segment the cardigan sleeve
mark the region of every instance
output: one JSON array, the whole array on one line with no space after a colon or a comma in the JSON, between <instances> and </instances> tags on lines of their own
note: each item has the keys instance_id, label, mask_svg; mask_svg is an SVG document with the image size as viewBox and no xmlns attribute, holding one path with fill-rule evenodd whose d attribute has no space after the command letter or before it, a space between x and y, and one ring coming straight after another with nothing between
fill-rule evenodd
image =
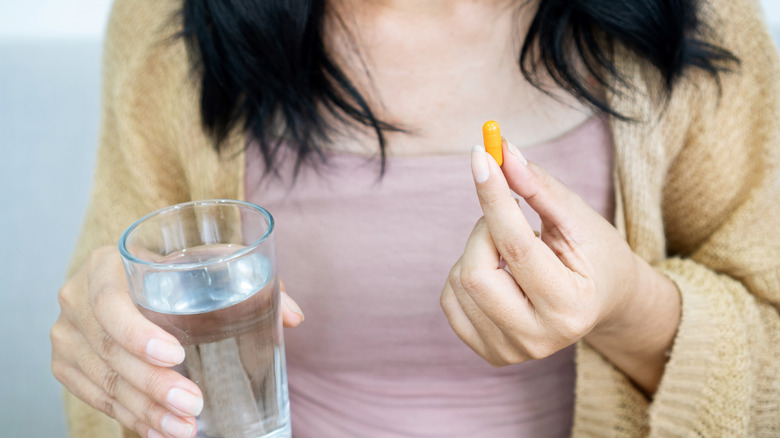
<instances>
[{"instance_id":1,"label":"cardigan sleeve","mask_svg":"<svg viewBox=\"0 0 780 438\"><path fill-rule=\"evenodd\" d=\"M777 50L762 19L760 5L754 0L714 0L704 3L703 18L709 23L713 41L731 51L740 61L731 72L722 72L719 83L701 71L690 72L675 90L660 124L647 129L648 137L663 138L658 150L631 153L655 164L639 163L634 169L661 168L657 173L637 178L647 185L632 188L631 196L644 191L651 200L657 185L661 211L648 204L630 211L628 242L677 285L681 298L681 320L660 385L651 401L644 397L623 374L585 343L578 347L578 396L574 436L698 436L761 437L780 436L780 227L780 71Z\"/></svg>"},{"instance_id":2,"label":"cardigan sleeve","mask_svg":"<svg viewBox=\"0 0 780 438\"><path fill-rule=\"evenodd\" d=\"M734 72L722 74L721 89L709 91L709 102L698 102L700 113L694 117L685 144L670 169L664 189L664 221L667 232L667 250L674 256L657 264L657 268L675 282L681 294L681 320L663 379L649 411L649 424L652 435L744 436L759 437L780 436L780 67L777 50L761 18L760 6L754 1L720 1L710 12L720 42L741 60Z\"/></svg>"},{"instance_id":3,"label":"cardigan sleeve","mask_svg":"<svg viewBox=\"0 0 780 438\"><path fill-rule=\"evenodd\" d=\"M171 110L166 93L162 92L166 87L169 44L152 43L153 39L160 42L161 20L155 14L161 12L159 7L146 9L135 1L115 1L109 21L104 50L103 69L101 129L91 196L76 249L72 257L68 275L72 275L81 265L91 251L102 245L116 245L122 231L134 221L147 213L164 206L187 200L188 191L178 153L170 135L161 124L162 116ZM121 427L117 422L85 404L65 390L64 399L69 435L73 437L103 437L116 438L135 435Z\"/></svg>"},{"instance_id":4,"label":"cardigan sleeve","mask_svg":"<svg viewBox=\"0 0 780 438\"><path fill-rule=\"evenodd\" d=\"M179 153L163 121L170 110L168 87L169 54L173 45L162 37L165 31L160 19L138 10L140 5L129 1L116 1L109 20L104 50L101 125L95 171L89 205L71 264L69 276L79 267L90 251L101 245L115 245L121 232L135 220L154 210L170 204L186 200L188 190ZM160 6L153 12L160 15Z\"/></svg>"}]
</instances>

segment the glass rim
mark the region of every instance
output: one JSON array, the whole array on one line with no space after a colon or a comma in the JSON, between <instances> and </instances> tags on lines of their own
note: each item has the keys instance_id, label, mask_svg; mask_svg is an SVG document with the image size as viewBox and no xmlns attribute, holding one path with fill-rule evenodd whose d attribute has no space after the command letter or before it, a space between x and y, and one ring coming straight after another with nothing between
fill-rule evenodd
<instances>
[{"instance_id":1,"label":"glass rim","mask_svg":"<svg viewBox=\"0 0 780 438\"><path fill-rule=\"evenodd\" d=\"M124 260L150 268L171 270L178 269L186 270L219 263L224 263L241 257L253 251L268 239L272 233L275 226L273 216L264 208L258 205L244 201L228 199L206 199L186 202L168 206L150 213L137 220L122 233L118 243L120 254ZM242 206L261 213L267 220L268 226L265 232L260 238L238 250L221 257L198 262L182 263L159 263L143 260L131 254L127 248L127 240L130 234L140 226L143 222L167 212L195 206L208 204L213 205L220 204Z\"/></svg>"}]
</instances>

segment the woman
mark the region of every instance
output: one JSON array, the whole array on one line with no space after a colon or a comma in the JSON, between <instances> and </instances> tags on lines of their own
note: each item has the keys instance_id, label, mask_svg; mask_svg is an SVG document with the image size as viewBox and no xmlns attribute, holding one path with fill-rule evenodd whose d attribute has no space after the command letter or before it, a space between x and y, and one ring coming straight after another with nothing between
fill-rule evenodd
<instances>
[{"instance_id":1,"label":"woman","mask_svg":"<svg viewBox=\"0 0 780 438\"><path fill-rule=\"evenodd\" d=\"M60 291L62 313L52 330L54 375L67 387L66 403L71 433L78 436L122 436L125 427L144 436L192 437L202 398L196 385L166 368L182 361L183 353L174 338L142 318L129 299L114 242L125 227L148 211L195 198L242 198L267 206L278 220L280 273L307 316L305 323L286 334L293 429L296 436L566 436L640 435L769 436L777 433L780 378L780 290L778 154L778 59L755 2L716 0L701 2L622 1L348 2L183 2L183 27L171 18L182 6L174 2L116 2L107 39L103 129L93 196L70 279ZM472 182L463 145L478 143L479 125L490 117L501 121L506 138L502 168L478 147L471 152ZM285 325L295 326L303 320L299 307L286 296ZM526 199L522 214L509 189Z\"/></svg>"}]
</instances>

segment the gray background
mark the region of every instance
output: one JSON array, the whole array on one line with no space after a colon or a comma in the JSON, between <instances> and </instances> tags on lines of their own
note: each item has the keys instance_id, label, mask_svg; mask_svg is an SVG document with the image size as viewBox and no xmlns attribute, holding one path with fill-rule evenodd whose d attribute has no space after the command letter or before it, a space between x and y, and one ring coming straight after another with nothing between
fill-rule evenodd
<instances>
[{"instance_id":1,"label":"gray background","mask_svg":"<svg viewBox=\"0 0 780 438\"><path fill-rule=\"evenodd\" d=\"M103 27L110 0L0 0L0 148L3 154L0 163L0 199L3 205L0 220L0 278L4 279L4 296L0 310L0 437L65 437L59 385L50 373L50 350L48 332L58 313L56 294L63 279L66 263L74 244L89 192L99 117L100 58ZM762 0L776 37L780 37L780 0Z\"/></svg>"}]
</instances>

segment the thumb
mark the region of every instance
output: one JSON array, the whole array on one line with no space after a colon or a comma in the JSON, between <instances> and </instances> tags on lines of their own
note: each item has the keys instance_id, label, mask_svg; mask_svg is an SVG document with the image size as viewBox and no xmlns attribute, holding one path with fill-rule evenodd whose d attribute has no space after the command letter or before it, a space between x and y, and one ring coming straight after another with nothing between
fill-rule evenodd
<instances>
[{"instance_id":1,"label":"thumb","mask_svg":"<svg viewBox=\"0 0 780 438\"><path fill-rule=\"evenodd\" d=\"M542 222L548 226L558 226L569 221L580 212L585 205L581 198L543 168L535 163L527 161L519 150L507 140L503 138L504 161L501 168L510 188L525 200L532 209L538 213Z\"/></svg>"},{"instance_id":2,"label":"thumb","mask_svg":"<svg viewBox=\"0 0 780 438\"><path fill-rule=\"evenodd\" d=\"M279 280L280 286L280 297L282 305L282 318L284 327L295 327L304 321L304 316L299 306L287 293L286 287L281 279Z\"/></svg>"}]
</instances>

